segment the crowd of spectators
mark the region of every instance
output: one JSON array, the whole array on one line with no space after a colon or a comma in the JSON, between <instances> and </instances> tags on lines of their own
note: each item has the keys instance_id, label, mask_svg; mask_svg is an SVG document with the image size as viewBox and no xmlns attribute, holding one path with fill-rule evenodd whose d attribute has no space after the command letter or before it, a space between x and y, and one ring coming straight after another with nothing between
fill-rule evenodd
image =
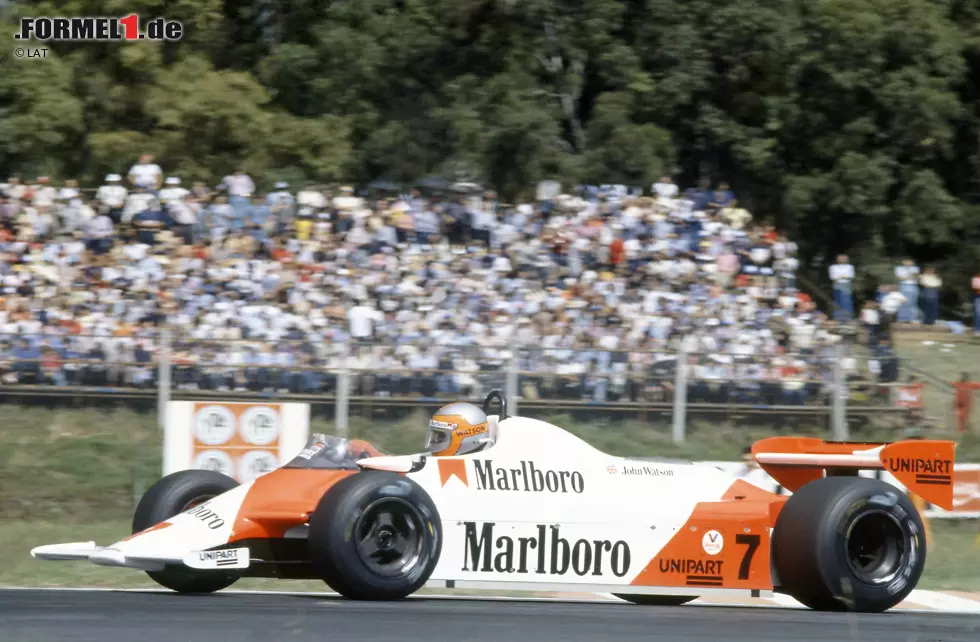
<instances>
[{"instance_id":1,"label":"crowd of spectators","mask_svg":"<svg viewBox=\"0 0 980 642\"><path fill-rule=\"evenodd\" d=\"M933 265L918 266L912 259L905 259L894 268L894 277L879 285L875 295L864 302L860 311L855 311L853 288L855 269L846 255L839 255L835 263L829 267L829 276L833 290L833 318L842 321L858 320L866 329L869 347L875 348L880 338L889 336L892 323L931 326L941 323L940 298L943 282ZM972 305L967 317L972 317L974 333L980 335L980 273L971 279ZM953 326L960 326L957 321Z\"/></svg>"},{"instance_id":2,"label":"crowd of spectators","mask_svg":"<svg viewBox=\"0 0 980 642\"><path fill-rule=\"evenodd\" d=\"M544 181L530 202L506 204L491 191L410 192L387 198L366 198L347 186L334 191L280 182L263 197L246 171L235 171L214 188L166 174L146 155L124 176L111 173L93 194L70 181L55 187L45 176L24 182L13 176L0 186L0 340L0 382L154 386L160 327L170 328L174 385L184 388L330 393L340 367L351 369L357 394L456 394L500 385L507 368L520 370L522 395L602 400L668 398L679 351L684 350L691 400L803 404L828 392L830 348L840 341L837 325L796 287L797 246L767 223L757 223L725 183L682 190L667 176L645 191L615 185L574 188ZM854 274L834 279L836 293Z\"/></svg>"},{"instance_id":3,"label":"crowd of spectators","mask_svg":"<svg viewBox=\"0 0 980 642\"><path fill-rule=\"evenodd\" d=\"M863 326L866 333L868 347L874 350L882 339L890 340L894 323L929 327L942 323L955 332L960 333L965 328L959 321L940 321L940 297L943 281L932 264L920 268L912 259L906 259L894 269L894 279L878 286L875 296L868 298L855 316L851 285L854 278L854 269L845 255L838 257L838 262L830 267L830 277L833 284L834 317L844 321L855 319ZM973 292L971 309L967 316L973 318L973 333L980 337L980 274L973 277L970 285Z\"/></svg>"}]
</instances>

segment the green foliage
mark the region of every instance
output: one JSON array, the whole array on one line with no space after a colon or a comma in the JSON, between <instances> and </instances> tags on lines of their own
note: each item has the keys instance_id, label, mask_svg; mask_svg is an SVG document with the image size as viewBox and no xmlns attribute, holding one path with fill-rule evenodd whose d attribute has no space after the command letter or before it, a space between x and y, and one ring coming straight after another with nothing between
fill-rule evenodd
<instances>
[{"instance_id":1,"label":"green foliage","mask_svg":"<svg viewBox=\"0 0 980 642\"><path fill-rule=\"evenodd\" d=\"M19 15L161 15L184 22L186 37L177 44L51 44L47 60L4 59L0 64L0 171L41 172L95 182L107 171L124 172L142 150L155 153L167 171L210 181L241 164L258 177L282 176L323 181L413 180L440 172L488 182L507 198L519 196L541 178L560 174L566 183L622 181L647 186L663 173L674 173L686 185L703 176L732 183L742 205L785 228L801 245L802 259L824 283L827 263L840 251L852 254L867 286L888 275L898 255L936 262L951 287L947 310L961 304L980 253L970 225L980 166L980 80L980 12L973 2L917 0L694 0L680 5L662 0L405 0L233 2L195 0L130 2L77 0L14 4L0 30L8 38Z\"/></svg>"}]
</instances>

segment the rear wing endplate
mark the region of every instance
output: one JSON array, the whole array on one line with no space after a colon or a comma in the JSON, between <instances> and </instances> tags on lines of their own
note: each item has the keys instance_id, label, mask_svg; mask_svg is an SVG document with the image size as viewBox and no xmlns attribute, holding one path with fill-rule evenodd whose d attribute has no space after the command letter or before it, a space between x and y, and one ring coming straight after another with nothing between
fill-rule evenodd
<instances>
[{"instance_id":1,"label":"rear wing endplate","mask_svg":"<svg viewBox=\"0 0 980 642\"><path fill-rule=\"evenodd\" d=\"M953 466L956 443L952 441L928 440L909 440L887 443L835 442L812 438L790 437L773 437L757 441L752 448L753 457L769 475L785 488L794 492L807 483L826 476L855 473L859 470L885 469L907 488L927 501L947 510L953 509Z\"/></svg>"}]
</instances>

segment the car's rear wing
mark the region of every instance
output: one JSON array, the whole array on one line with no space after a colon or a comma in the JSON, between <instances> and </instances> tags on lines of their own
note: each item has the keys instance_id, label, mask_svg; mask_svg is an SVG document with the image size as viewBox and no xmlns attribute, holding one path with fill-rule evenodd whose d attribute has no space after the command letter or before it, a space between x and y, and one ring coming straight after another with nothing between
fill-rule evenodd
<instances>
[{"instance_id":1,"label":"car's rear wing","mask_svg":"<svg viewBox=\"0 0 980 642\"><path fill-rule=\"evenodd\" d=\"M885 469L907 488L929 502L947 510L953 509L953 466L956 443L952 441L928 440L909 440L887 443L841 442L825 441L817 438L775 437L757 441L752 448L753 457L769 475L785 488L794 492L805 484L825 476L856 474L858 470Z\"/></svg>"}]
</instances>

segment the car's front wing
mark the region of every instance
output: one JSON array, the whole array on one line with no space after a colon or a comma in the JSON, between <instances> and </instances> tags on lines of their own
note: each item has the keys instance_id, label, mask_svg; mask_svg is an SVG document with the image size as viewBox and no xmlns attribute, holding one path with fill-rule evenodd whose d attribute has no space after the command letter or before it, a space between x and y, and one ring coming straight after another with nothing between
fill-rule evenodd
<instances>
[{"instance_id":1,"label":"car's front wing","mask_svg":"<svg viewBox=\"0 0 980 642\"><path fill-rule=\"evenodd\" d=\"M127 553L117 548L99 546L93 541L64 543L37 547L31 550L32 558L48 560L85 560L99 565L117 567L131 568L149 571L160 571L169 566L183 566L199 570L215 570L242 569L249 568L251 561L248 548L241 548L203 551L189 551L182 554L156 554L152 555Z\"/></svg>"}]
</instances>

